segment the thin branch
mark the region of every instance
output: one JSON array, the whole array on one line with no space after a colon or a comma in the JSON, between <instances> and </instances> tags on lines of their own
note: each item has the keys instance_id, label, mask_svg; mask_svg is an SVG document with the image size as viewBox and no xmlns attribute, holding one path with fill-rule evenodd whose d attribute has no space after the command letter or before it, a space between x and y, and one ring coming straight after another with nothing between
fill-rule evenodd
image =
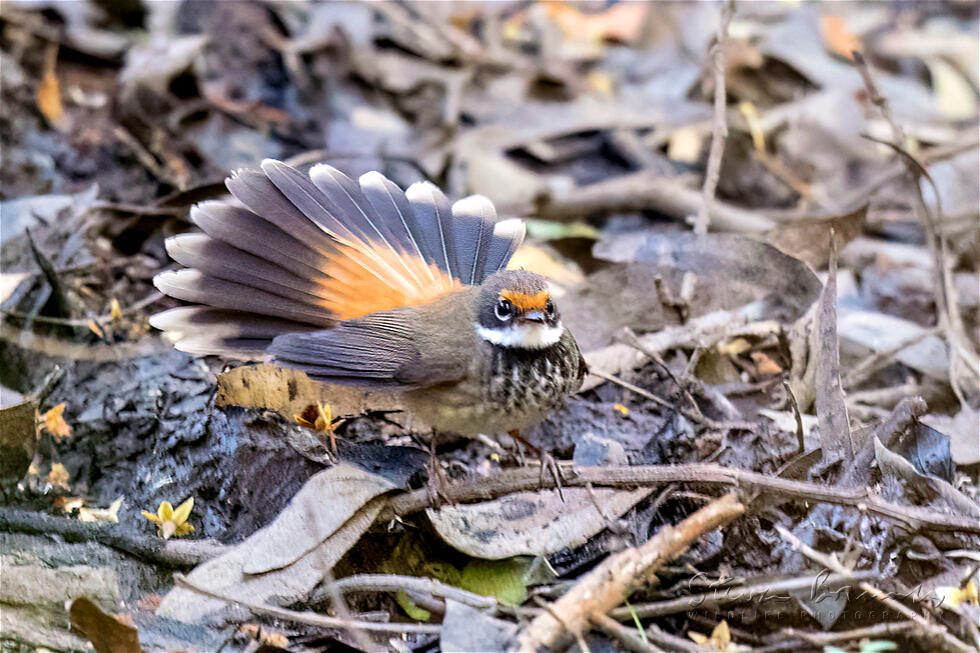
<instances>
[{"instance_id":1,"label":"thin branch","mask_svg":"<svg viewBox=\"0 0 980 653\"><path fill-rule=\"evenodd\" d=\"M642 619L699 610L711 609L734 603L789 597L791 593L810 590L813 595L851 585L874 576L873 572L856 572L853 578L837 574L824 573L775 581L754 583L738 586L731 586L709 592L683 596L672 599L654 602L633 604L632 613L627 607L617 607L609 613L612 618L623 621L632 619L634 613Z\"/></svg>"},{"instance_id":2,"label":"thin branch","mask_svg":"<svg viewBox=\"0 0 980 653\"><path fill-rule=\"evenodd\" d=\"M384 649L371 639L370 635L361 628L354 626L355 621L341 592L336 586L332 571L327 569L323 577L326 582L325 593L338 616L345 624L344 628L350 635L359 648L363 651L383 651Z\"/></svg>"},{"instance_id":3,"label":"thin branch","mask_svg":"<svg viewBox=\"0 0 980 653\"><path fill-rule=\"evenodd\" d=\"M864 639L874 639L894 635L904 634L919 628L914 621L904 621L883 623L844 631L828 632L813 632L803 631L790 627L782 630L782 634L788 637L803 639L809 644L819 646Z\"/></svg>"},{"instance_id":4,"label":"thin branch","mask_svg":"<svg viewBox=\"0 0 980 653\"><path fill-rule=\"evenodd\" d=\"M237 599L193 585L183 574L174 574L175 586L180 587L207 597L242 606L257 614L262 614L290 621L324 628L341 629L357 628L368 631L395 633L409 633L440 634L442 629L441 625L410 623L375 622L341 619L318 614L310 611L296 611Z\"/></svg>"},{"instance_id":5,"label":"thin branch","mask_svg":"<svg viewBox=\"0 0 980 653\"><path fill-rule=\"evenodd\" d=\"M641 636L635 629L625 627L615 620L604 614L598 614L591 617L592 623L607 635L618 641L625 649L634 653L657 653L662 650L644 641L645 633Z\"/></svg>"},{"instance_id":6,"label":"thin branch","mask_svg":"<svg viewBox=\"0 0 980 653\"><path fill-rule=\"evenodd\" d=\"M969 653L976 650L954 636L943 626L939 624L933 624L920 615L888 595L878 588L865 581L859 581L858 587L890 609L901 614L906 618L914 622L926 633L944 642L950 647L955 650ZM833 557L822 553L807 545L782 526L777 524L775 528L784 539L791 544L794 550L798 551L811 560L836 573L846 576L853 577L853 572L846 567Z\"/></svg>"},{"instance_id":7,"label":"thin branch","mask_svg":"<svg viewBox=\"0 0 980 653\"><path fill-rule=\"evenodd\" d=\"M723 154L728 132L726 116L726 102L727 96L725 66L725 50L728 37L729 25L734 14L734 0L727 0L722 10L717 31L716 41L711 52L711 61L714 72L714 110L712 124L712 137L704 182L702 188L703 200L694 225L695 233L706 234L710 225L715 194L719 179Z\"/></svg>"},{"instance_id":8,"label":"thin branch","mask_svg":"<svg viewBox=\"0 0 980 653\"><path fill-rule=\"evenodd\" d=\"M210 540L164 540L154 535L139 536L133 534L131 529L125 528L121 524L107 523L88 523L65 517L60 517L0 505L0 532L15 532L44 535L56 535L68 542L95 542L129 554L140 559L174 568L191 568L224 552L226 547Z\"/></svg>"},{"instance_id":9,"label":"thin branch","mask_svg":"<svg viewBox=\"0 0 980 653\"><path fill-rule=\"evenodd\" d=\"M749 471L729 468L711 463L692 463L679 465L611 467L582 467L563 470L562 486L567 487L585 487L587 483L605 487L645 487L677 482L688 482L739 488L747 491L762 492L813 503L820 502L852 507L897 522L910 531L926 529L980 534L980 523L973 519L953 514L944 514L935 510L887 502L871 492L867 487L837 488L815 483L786 479ZM518 492L554 489L554 478L542 477L536 468L522 468L503 471L493 476L450 484L443 488L446 498L454 503L492 499ZM430 496L424 488L393 497L379 516L381 522L425 510L431 506Z\"/></svg>"},{"instance_id":10,"label":"thin branch","mask_svg":"<svg viewBox=\"0 0 980 653\"><path fill-rule=\"evenodd\" d=\"M450 599L478 609L494 609L498 605L494 598L477 594L428 578L397 575L373 574L363 574L339 579L332 583L332 587L341 592L363 591L414 592ZM321 589L314 595L312 602L316 603L327 597L330 585Z\"/></svg>"}]
</instances>

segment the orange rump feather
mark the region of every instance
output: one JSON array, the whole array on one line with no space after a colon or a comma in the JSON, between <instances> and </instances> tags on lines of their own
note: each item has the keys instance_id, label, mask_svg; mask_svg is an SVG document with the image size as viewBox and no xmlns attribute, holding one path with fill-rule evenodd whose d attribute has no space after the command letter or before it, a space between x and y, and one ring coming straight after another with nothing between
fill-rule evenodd
<instances>
[{"instance_id":1,"label":"orange rump feather","mask_svg":"<svg viewBox=\"0 0 980 653\"><path fill-rule=\"evenodd\" d=\"M464 288L463 284L435 265L407 253L397 252L388 247L369 243L347 241L339 246L322 272L329 277L319 283L322 289L320 304L339 320L346 320L399 307L422 305L446 294Z\"/></svg>"}]
</instances>

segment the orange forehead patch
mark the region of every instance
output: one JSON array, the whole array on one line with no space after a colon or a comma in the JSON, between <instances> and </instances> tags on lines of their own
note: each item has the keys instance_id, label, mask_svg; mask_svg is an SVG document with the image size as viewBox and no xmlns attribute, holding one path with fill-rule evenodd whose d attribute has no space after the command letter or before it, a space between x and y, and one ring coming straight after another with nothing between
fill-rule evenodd
<instances>
[{"instance_id":1,"label":"orange forehead patch","mask_svg":"<svg viewBox=\"0 0 980 653\"><path fill-rule=\"evenodd\" d=\"M522 311L545 310L547 302L550 298L550 293L547 291L542 291L532 295L516 291L508 290L502 290L499 297L510 301L512 305Z\"/></svg>"}]
</instances>

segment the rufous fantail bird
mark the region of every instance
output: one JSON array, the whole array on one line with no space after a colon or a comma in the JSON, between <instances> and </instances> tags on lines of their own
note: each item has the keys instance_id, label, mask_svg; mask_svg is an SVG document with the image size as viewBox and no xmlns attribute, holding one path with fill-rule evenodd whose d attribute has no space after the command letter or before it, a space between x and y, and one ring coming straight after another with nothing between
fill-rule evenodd
<instances>
[{"instance_id":1,"label":"rufous fantail bird","mask_svg":"<svg viewBox=\"0 0 980 653\"><path fill-rule=\"evenodd\" d=\"M189 269L160 273L153 281L162 293L199 305L171 309L153 316L150 324L176 336L176 347L184 352L244 358L272 357L278 364L300 369L315 380L399 392L407 409L437 431L469 436L530 428L564 405L567 397L580 388L586 367L574 337L562 323L545 280L534 272L504 269L526 232L522 220L497 220L493 204L484 196L470 196L452 204L434 184L419 181L404 191L377 171L366 173L356 182L328 164L315 165L307 176L279 161L265 160L260 170L237 170L225 183L235 200L204 202L193 207L189 217L204 233L181 234L166 240L168 254Z\"/></svg>"}]
</instances>

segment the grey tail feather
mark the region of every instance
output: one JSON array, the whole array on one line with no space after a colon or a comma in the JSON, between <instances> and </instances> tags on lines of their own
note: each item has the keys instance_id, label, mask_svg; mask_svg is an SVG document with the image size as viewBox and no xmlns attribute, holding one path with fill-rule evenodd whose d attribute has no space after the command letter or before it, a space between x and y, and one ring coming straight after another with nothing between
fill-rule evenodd
<instances>
[{"instance_id":1,"label":"grey tail feather","mask_svg":"<svg viewBox=\"0 0 980 653\"><path fill-rule=\"evenodd\" d=\"M174 260L189 268L194 268L212 277L236 282L301 302L315 302L325 296L322 286L316 282L317 278L327 280L325 276L317 274L312 279L308 276L298 276L293 272L252 254L245 252L205 234L187 233L168 238L166 242L167 251Z\"/></svg>"},{"instance_id":2,"label":"grey tail feather","mask_svg":"<svg viewBox=\"0 0 980 653\"><path fill-rule=\"evenodd\" d=\"M489 246L484 271L484 278L505 267L517 249L523 241L526 231L525 222L516 218L510 218L496 223Z\"/></svg>"},{"instance_id":3,"label":"grey tail feather","mask_svg":"<svg viewBox=\"0 0 980 653\"><path fill-rule=\"evenodd\" d=\"M276 336L314 330L318 327L279 318L256 315L251 313L200 306L186 306L167 310L150 317L150 325L170 334L175 340L175 346L178 350L193 354L212 354L247 360L259 360L264 358L265 350Z\"/></svg>"},{"instance_id":4,"label":"grey tail feather","mask_svg":"<svg viewBox=\"0 0 980 653\"><path fill-rule=\"evenodd\" d=\"M374 210L376 218L375 222L388 233L390 245L397 251L401 251L432 264L434 260L424 233L419 229L414 218L413 210L406 197L405 192L379 172L373 171L364 174L359 179L361 191ZM423 279L415 279L419 284L436 283L436 277L428 268Z\"/></svg>"},{"instance_id":5,"label":"grey tail feather","mask_svg":"<svg viewBox=\"0 0 980 653\"><path fill-rule=\"evenodd\" d=\"M436 264L440 269L456 279L462 278L455 255L453 228L453 216L450 202L440 189L430 182L417 182L408 188L405 194L412 208L412 215L415 225L414 231L420 235L419 240L427 259Z\"/></svg>"},{"instance_id":6,"label":"grey tail feather","mask_svg":"<svg viewBox=\"0 0 980 653\"><path fill-rule=\"evenodd\" d=\"M241 311L274 317L279 317L308 324L324 327L330 326L335 322L328 312L311 301L301 301L237 282L209 276L196 269L184 269L177 271L164 272L154 277L154 284L163 293L186 301L231 310Z\"/></svg>"},{"instance_id":7,"label":"grey tail feather","mask_svg":"<svg viewBox=\"0 0 980 653\"><path fill-rule=\"evenodd\" d=\"M495 212L492 204L483 196L470 196L456 202L452 207L454 223L454 248L461 275L460 279L464 284L477 285L485 278L485 269L486 259L494 228Z\"/></svg>"}]
</instances>

